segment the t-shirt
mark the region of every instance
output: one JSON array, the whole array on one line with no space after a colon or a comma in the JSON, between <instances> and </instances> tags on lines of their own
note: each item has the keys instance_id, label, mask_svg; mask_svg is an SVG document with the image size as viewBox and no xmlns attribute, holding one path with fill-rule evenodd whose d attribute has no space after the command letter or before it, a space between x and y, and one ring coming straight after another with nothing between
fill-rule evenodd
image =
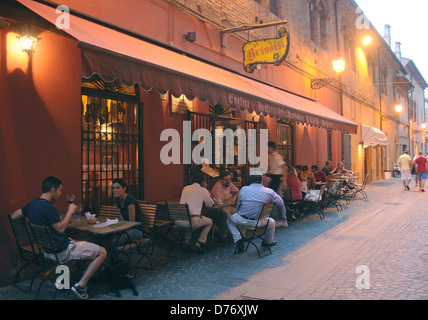
<instances>
[{"instance_id":1,"label":"t-shirt","mask_svg":"<svg viewBox=\"0 0 428 320\"><path fill-rule=\"evenodd\" d=\"M302 195L300 187L301 187L301 184L299 179L297 178L299 177L290 176L286 178L286 180L287 186L291 187L292 196L293 196L291 200L300 200L302 199Z\"/></svg>"},{"instance_id":2,"label":"t-shirt","mask_svg":"<svg viewBox=\"0 0 428 320\"><path fill-rule=\"evenodd\" d=\"M398 162L400 166L401 170L410 170L410 166L409 163L411 163L411 157L407 154L403 154L398 158Z\"/></svg>"},{"instance_id":3,"label":"t-shirt","mask_svg":"<svg viewBox=\"0 0 428 320\"><path fill-rule=\"evenodd\" d=\"M122 216L124 220L129 221L129 213L128 209L129 205L134 204L135 206L135 221L138 222L142 222L142 215L141 208L138 203L137 199L132 195L128 194L125 199L124 206L122 207L121 205L120 198L118 198L116 204L120 211L121 215ZM141 229L140 225L138 228Z\"/></svg>"},{"instance_id":4,"label":"t-shirt","mask_svg":"<svg viewBox=\"0 0 428 320\"><path fill-rule=\"evenodd\" d=\"M428 161L425 157L421 156L420 156L414 160L414 162L417 166L417 172L427 172L426 168L426 164Z\"/></svg>"},{"instance_id":5,"label":"t-shirt","mask_svg":"<svg viewBox=\"0 0 428 320\"><path fill-rule=\"evenodd\" d=\"M315 178L316 182L323 181L321 182L325 182L327 181L325 173L322 171L317 172L319 173L314 173Z\"/></svg>"},{"instance_id":6,"label":"t-shirt","mask_svg":"<svg viewBox=\"0 0 428 320\"><path fill-rule=\"evenodd\" d=\"M54 207L52 202L42 198L38 198L30 202L23 207L22 210L23 215L29 219L31 223L50 227L52 232L52 237L57 246L57 252L52 252L46 248L45 251L47 253L58 253L64 251L68 246L70 241L68 237L64 234L58 232L52 225L53 225L61 221L59 214L56 208Z\"/></svg>"}]
</instances>

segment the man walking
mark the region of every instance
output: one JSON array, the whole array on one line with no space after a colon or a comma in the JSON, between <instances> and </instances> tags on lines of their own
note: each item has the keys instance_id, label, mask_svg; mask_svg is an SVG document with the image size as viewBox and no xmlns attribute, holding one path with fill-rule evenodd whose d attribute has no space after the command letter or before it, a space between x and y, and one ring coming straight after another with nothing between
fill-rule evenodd
<instances>
[{"instance_id":1,"label":"man walking","mask_svg":"<svg viewBox=\"0 0 428 320\"><path fill-rule=\"evenodd\" d=\"M281 179L283 175L283 169L285 165L285 161L281 155L277 150L276 142L270 141L268 143L268 166L267 175L271 180L268 186L277 193L279 193L279 188L281 184Z\"/></svg>"},{"instance_id":2,"label":"man walking","mask_svg":"<svg viewBox=\"0 0 428 320\"><path fill-rule=\"evenodd\" d=\"M421 192L425 192L424 191L425 180L427 179L428 160L423 156L421 150L418 154L418 157L414 160L414 164L418 165L417 166L417 170L416 172L419 182L419 187Z\"/></svg>"},{"instance_id":3,"label":"man walking","mask_svg":"<svg viewBox=\"0 0 428 320\"><path fill-rule=\"evenodd\" d=\"M92 260L83 275L79 282L74 285L71 289L79 298L86 299L89 297L86 286L89 280L102 264L107 255L106 250L102 247L90 242L82 241L75 241L64 234L72 218L73 213L77 210L77 206L73 202L68 206L68 210L62 221L57 210L52 204L62 195L62 183L58 178L50 176L43 180L42 187L42 195L38 198L30 202L20 209L16 210L12 215L12 219L17 219L27 217L31 223L39 225L47 226L51 229L53 238L58 248L58 252L44 252L47 259L55 260L55 253L61 261L80 260Z\"/></svg>"},{"instance_id":4,"label":"man walking","mask_svg":"<svg viewBox=\"0 0 428 320\"><path fill-rule=\"evenodd\" d=\"M411 181L411 169L412 161L410 156L409 155L407 150L398 158L398 162L401 173L401 177L404 188L405 191L410 190L409 186Z\"/></svg>"}]
</instances>

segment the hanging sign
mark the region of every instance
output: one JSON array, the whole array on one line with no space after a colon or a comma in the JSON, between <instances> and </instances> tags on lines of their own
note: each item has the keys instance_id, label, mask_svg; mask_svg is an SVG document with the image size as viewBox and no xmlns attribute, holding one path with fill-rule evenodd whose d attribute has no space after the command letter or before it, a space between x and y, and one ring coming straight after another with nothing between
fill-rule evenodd
<instances>
[{"instance_id":1,"label":"hanging sign","mask_svg":"<svg viewBox=\"0 0 428 320\"><path fill-rule=\"evenodd\" d=\"M252 41L248 42L243 45L244 65L244 70L249 73L253 72L256 64L273 64L278 67L286 57L289 51L290 43L289 32L283 27L278 29L279 37L270 39Z\"/></svg>"}]
</instances>

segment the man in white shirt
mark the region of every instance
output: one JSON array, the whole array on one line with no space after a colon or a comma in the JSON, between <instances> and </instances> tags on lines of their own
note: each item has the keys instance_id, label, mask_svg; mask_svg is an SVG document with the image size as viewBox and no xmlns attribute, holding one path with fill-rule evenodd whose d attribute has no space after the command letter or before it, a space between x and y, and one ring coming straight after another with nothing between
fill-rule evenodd
<instances>
[{"instance_id":1,"label":"man in white shirt","mask_svg":"<svg viewBox=\"0 0 428 320\"><path fill-rule=\"evenodd\" d=\"M411 170L412 160L408 153L407 149L398 159L398 163L400 168L401 173L401 177L405 191L410 190L409 183L410 185L411 179Z\"/></svg>"},{"instance_id":2,"label":"man in white shirt","mask_svg":"<svg viewBox=\"0 0 428 320\"><path fill-rule=\"evenodd\" d=\"M195 244L196 247L200 253L202 252L201 245L206 243L207 236L213 224L212 219L206 217L201 214L203 205L207 207L211 207L215 204L210 196L209 192L204 186L204 177L198 174L193 177L193 184L187 186L183 188L180 200L181 205L187 203L191 217L192 228L196 229L201 228L200 236ZM183 228L189 227L189 223L186 221L176 220L176 225ZM186 235L185 242L188 246L190 243L190 231Z\"/></svg>"},{"instance_id":3,"label":"man in white shirt","mask_svg":"<svg viewBox=\"0 0 428 320\"><path fill-rule=\"evenodd\" d=\"M275 192L271 189L263 186L262 181L263 178L261 174L252 174L250 177L250 185L242 187L237 200L237 212L228 218L227 223L235 243L238 243L237 252L238 253L244 252L244 244L239 231L236 225L251 226L255 226L260 210L264 203L272 203L277 204L280 212L279 215L286 222L286 213L283 199ZM274 240L275 224L275 220L269 217L264 220L260 220L258 225L262 227L269 223L261 246L272 246L277 244Z\"/></svg>"}]
</instances>

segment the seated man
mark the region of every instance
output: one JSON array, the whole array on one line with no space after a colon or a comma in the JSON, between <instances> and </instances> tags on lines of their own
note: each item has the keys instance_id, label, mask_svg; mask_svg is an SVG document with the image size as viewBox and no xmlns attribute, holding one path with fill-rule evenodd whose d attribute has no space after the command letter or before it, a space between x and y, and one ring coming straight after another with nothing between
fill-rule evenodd
<instances>
[{"instance_id":1,"label":"seated man","mask_svg":"<svg viewBox=\"0 0 428 320\"><path fill-rule=\"evenodd\" d=\"M311 169L313 173L315 178L315 182L316 184L320 184L322 182L327 182L327 178L325 173L322 171L318 169L320 168L316 165L312 165L311 168Z\"/></svg>"},{"instance_id":2,"label":"seated man","mask_svg":"<svg viewBox=\"0 0 428 320\"><path fill-rule=\"evenodd\" d=\"M235 243L238 243L238 247L237 252L241 254L244 250L244 244L239 231L236 225L251 226L255 226L257 217L264 203L273 203L278 205L279 207L281 218L286 221L286 216L284 203L282 198L273 190L262 185L263 176L260 174L252 174L249 179L250 185L242 188L237 199L237 212L228 218L227 223ZM274 240L275 224L275 220L269 217L259 222L259 226L264 226L268 223L268 227L264 237L263 246L272 246L277 244Z\"/></svg>"},{"instance_id":3,"label":"seated man","mask_svg":"<svg viewBox=\"0 0 428 320\"><path fill-rule=\"evenodd\" d=\"M206 244L207 236L213 224L212 219L206 217L201 214L203 205L207 207L211 207L215 204L211 198L208 190L202 185L205 185L204 178L202 175L196 174L193 179L193 184L184 187L181 194L180 203L183 204L187 203L189 208L189 212L191 216L192 227L196 229L198 228L202 228L200 235L195 245L199 252L202 253L201 245ZM189 227L189 222L177 220L176 225L183 228ZM190 231L186 235L185 241L186 245L190 245Z\"/></svg>"},{"instance_id":4,"label":"seated man","mask_svg":"<svg viewBox=\"0 0 428 320\"><path fill-rule=\"evenodd\" d=\"M73 213L77 210L77 206L73 202L68 206L68 210L63 220L61 220L57 209L53 206L53 202L57 200L62 194L62 183L57 177L47 177L42 184L42 195L37 199L30 202L20 209L16 210L12 216L13 219L27 217L31 223L50 227L52 232L53 239L56 243L58 248L58 252L44 252L47 259L55 260L55 253L61 261L80 260L92 260L79 282L74 285L71 289L79 298L86 299L89 297L86 286L88 281L99 268L107 256L106 250L94 243L83 241L76 241L68 238L64 233L72 218Z\"/></svg>"},{"instance_id":5,"label":"seated man","mask_svg":"<svg viewBox=\"0 0 428 320\"><path fill-rule=\"evenodd\" d=\"M320 170L324 172L326 176L329 176L335 173L335 170L332 169L332 162L329 160L327 160L324 167Z\"/></svg>"},{"instance_id":6,"label":"seated man","mask_svg":"<svg viewBox=\"0 0 428 320\"><path fill-rule=\"evenodd\" d=\"M235 204L239 193L239 189L231 182L232 178L231 173L223 170L220 174L219 179L214 186L211 191L211 197L216 203L220 203L224 205L227 205L216 211L213 215L214 222L218 228L220 233L225 237L227 236L227 218L232 214L236 212L236 208L230 205Z\"/></svg>"}]
</instances>

